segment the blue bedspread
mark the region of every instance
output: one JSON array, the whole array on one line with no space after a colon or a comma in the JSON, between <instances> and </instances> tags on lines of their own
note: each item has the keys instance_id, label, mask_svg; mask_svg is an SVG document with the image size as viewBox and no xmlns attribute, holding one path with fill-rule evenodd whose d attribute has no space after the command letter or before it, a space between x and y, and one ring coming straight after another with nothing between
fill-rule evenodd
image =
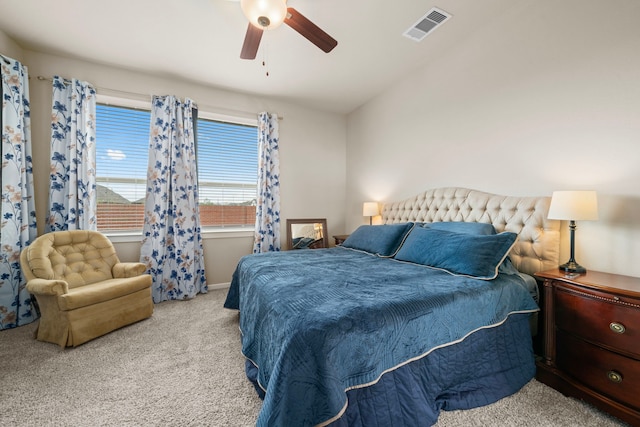
<instances>
[{"instance_id":1,"label":"blue bedspread","mask_svg":"<svg viewBox=\"0 0 640 427\"><path fill-rule=\"evenodd\" d=\"M538 311L537 306L517 275L501 275L492 282L454 276L442 271L374 256L340 247L322 250L277 252L247 256L240 261L234 275L224 307L241 310L242 353L258 367L258 382L266 392L257 425L262 426L309 426L330 421L341 413L347 403L346 390L376 382L383 373L422 357L435 348L456 342L478 329L502 323L511 313Z\"/></svg>"}]
</instances>

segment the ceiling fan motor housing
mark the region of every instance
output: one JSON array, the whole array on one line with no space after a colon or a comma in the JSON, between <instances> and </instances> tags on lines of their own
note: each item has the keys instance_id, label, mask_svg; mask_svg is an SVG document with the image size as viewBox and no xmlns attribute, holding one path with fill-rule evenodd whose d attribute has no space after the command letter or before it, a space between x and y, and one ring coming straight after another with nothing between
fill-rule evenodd
<instances>
[{"instance_id":1,"label":"ceiling fan motor housing","mask_svg":"<svg viewBox=\"0 0 640 427\"><path fill-rule=\"evenodd\" d=\"M286 0L241 0L241 7L244 14L253 25L261 29L272 29L277 27L283 23L287 13Z\"/></svg>"}]
</instances>

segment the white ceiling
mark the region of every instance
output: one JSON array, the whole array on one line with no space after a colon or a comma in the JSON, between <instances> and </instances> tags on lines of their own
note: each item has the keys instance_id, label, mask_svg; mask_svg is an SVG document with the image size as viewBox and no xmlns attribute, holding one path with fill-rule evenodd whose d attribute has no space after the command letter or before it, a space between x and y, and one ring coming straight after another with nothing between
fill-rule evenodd
<instances>
[{"instance_id":1,"label":"white ceiling","mask_svg":"<svg viewBox=\"0 0 640 427\"><path fill-rule=\"evenodd\" d=\"M286 25L265 33L255 61L241 60L239 56L247 25L237 0L1 0L0 29L24 49L43 52L141 71L161 76L174 77L220 88L270 97L277 97L314 108L341 113L350 112L417 68L425 66L490 23L493 17L530 0L405 0L288 0L288 6L295 8L337 40L339 45L327 55ZM454 16L418 44L401 35L433 7L441 8ZM261 66L264 58L268 66Z\"/></svg>"}]
</instances>

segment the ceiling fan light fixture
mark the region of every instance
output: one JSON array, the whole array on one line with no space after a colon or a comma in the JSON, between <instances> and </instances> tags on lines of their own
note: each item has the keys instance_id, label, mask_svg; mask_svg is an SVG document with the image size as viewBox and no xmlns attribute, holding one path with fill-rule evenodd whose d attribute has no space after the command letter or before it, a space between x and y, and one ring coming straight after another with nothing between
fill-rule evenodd
<instances>
[{"instance_id":1,"label":"ceiling fan light fixture","mask_svg":"<svg viewBox=\"0 0 640 427\"><path fill-rule=\"evenodd\" d=\"M287 11L286 0L241 0L241 8L244 14L251 24L261 29L272 29L281 25L286 17Z\"/></svg>"}]
</instances>

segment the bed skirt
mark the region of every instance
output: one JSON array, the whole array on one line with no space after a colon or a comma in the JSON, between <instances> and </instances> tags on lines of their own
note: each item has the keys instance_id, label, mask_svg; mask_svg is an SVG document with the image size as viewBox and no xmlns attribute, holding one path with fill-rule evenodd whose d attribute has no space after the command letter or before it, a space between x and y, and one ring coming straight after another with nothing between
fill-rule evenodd
<instances>
[{"instance_id":1,"label":"bed skirt","mask_svg":"<svg viewBox=\"0 0 640 427\"><path fill-rule=\"evenodd\" d=\"M424 357L400 367L383 375L378 382L372 385L347 391L348 404L341 414L323 424L333 427L380 427L392 425L432 425L437 421L440 410L450 410L469 409L493 403L518 391L535 376L535 363L529 325L529 314L512 314L502 325L476 331L461 342L436 349ZM264 393L256 383L257 368L247 359L245 372L262 399Z\"/></svg>"}]
</instances>

